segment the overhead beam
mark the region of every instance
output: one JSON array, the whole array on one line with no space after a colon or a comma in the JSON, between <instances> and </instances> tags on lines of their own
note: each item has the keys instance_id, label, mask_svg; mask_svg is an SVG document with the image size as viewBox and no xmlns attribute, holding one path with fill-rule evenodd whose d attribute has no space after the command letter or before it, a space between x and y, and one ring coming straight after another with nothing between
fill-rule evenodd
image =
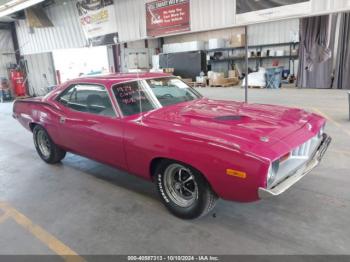
<instances>
[{"instance_id":1,"label":"overhead beam","mask_svg":"<svg viewBox=\"0 0 350 262\"><path fill-rule=\"evenodd\" d=\"M13 0L6 3L7 4L0 5L0 18L17 12L27 8L31 6L35 5L44 1L45 0Z\"/></svg>"}]
</instances>

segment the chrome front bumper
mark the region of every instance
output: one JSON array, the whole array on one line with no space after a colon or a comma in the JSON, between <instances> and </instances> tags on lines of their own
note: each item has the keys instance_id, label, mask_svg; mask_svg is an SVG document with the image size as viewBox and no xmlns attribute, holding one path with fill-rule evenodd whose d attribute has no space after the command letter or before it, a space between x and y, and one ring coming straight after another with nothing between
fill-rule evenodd
<instances>
[{"instance_id":1,"label":"chrome front bumper","mask_svg":"<svg viewBox=\"0 0 350 262\"><path fill-rule=\"evenodd\" d=\"M258 190L259 199L263 199L271 197L280 195L306 175L314 169L319 164L328 148L328 147L331 142L332 138L328 135L324 134L321 142L317 149L309 161L301 167L296 170L286 177L286 178L270 189L266 189L261 187Z\"/></svg>"}]
</instances>

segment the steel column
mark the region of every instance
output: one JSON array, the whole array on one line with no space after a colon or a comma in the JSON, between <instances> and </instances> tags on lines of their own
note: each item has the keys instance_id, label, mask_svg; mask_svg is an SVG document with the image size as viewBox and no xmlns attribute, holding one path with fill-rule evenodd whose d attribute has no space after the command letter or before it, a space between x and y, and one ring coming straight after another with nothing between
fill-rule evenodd
<instances>
[{"instance_id":1,"label":"steel column","mask_svg":"<svg viewBox=\"0 0 350 262\"><path fill-rule=\"evenodd\" d=\"M245 102L248 103L248 69L249 65L248 54L248 28L249 27L245 26L245 62L246 66L245 79Z\"/></svg>"}]
</instances>

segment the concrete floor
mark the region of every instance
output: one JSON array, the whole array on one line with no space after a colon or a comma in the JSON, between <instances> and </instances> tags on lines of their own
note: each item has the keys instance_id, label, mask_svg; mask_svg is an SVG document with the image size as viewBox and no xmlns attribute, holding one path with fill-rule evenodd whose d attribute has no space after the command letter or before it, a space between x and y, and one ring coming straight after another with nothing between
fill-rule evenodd
<instances>
[{"instance_id":1,"label":"concrete floor","mask_svg":"<svg viewBox=\"0 0 350 262\"><path fill-rule=\"evenodd\" d=\"M250 89L250 102L268 103L302 107L308 110L324 114L330 119L326 131L333 136L334 140L322 164L315 170L283 195L274 199L248 204L219 201L214 211L216 216L211 215L199 220L185 221L176 218L167 212L158 199L153 184L87 159L70 154L65 159L62 164L55 166L46 165L37 155L33 146L31 134L21 127L11 116L11 103L0 104L0 254L47 254L75 252L79 254L269 254L350 254L350 124L348 120L347 93L339 90L298 90L294 89L272 90ZM243 100L244 90L239 88L203 88L198 90L210 98ZM8 218L4 217L8 210L12 215Z\"/></svg>"}]
</instances>

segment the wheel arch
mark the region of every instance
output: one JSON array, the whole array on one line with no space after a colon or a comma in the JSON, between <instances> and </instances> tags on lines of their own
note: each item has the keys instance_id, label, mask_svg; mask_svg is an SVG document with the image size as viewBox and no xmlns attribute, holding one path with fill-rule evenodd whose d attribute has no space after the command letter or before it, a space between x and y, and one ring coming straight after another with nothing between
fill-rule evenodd
<instances>
[{"instance_id":1,"label":"wheel arch","mask_svg":"<svg viewBox=\"0 0 350 262\"><path fill-rule=\"evenodd\" d=\"M29 123L29 127L31 132L33 132L35 127L39 125L41 124L39 124L34 122L30 122L32 123Z\"/></svg>"},{"instance_id":2,"label":"wheel arch","mask_svg":"<svg viewBox=\"0 0 350 262\"><path fill-rule=\"evenodd\" d=\"M156 157L152 159L150 163L149 169L151 180L154 181L155 173L157 167L161 162L165 160L177 162L179 163L190 167L200 174L202 175L202 176L213 191L214 192L216 193L213 187L206 176L204 172L203 172L199 169L191 164L187 163L183 161L171 158L165 157Z\"/></svg>"},{"instance_id":3,"label":"wheel arch","mask_svg":"<svg viewBox=\"0 0 350 262\"><path fill-rule=\"evenodd\" d=\"M155 175L155 171L157 167L160 163L161 162L164 160L170 160L170 159L162 157L155 157L157 158L153 158L150 163L149 168L149 172L151 179L152 180L153 180Z\"/></svg>"}]
</instances>

